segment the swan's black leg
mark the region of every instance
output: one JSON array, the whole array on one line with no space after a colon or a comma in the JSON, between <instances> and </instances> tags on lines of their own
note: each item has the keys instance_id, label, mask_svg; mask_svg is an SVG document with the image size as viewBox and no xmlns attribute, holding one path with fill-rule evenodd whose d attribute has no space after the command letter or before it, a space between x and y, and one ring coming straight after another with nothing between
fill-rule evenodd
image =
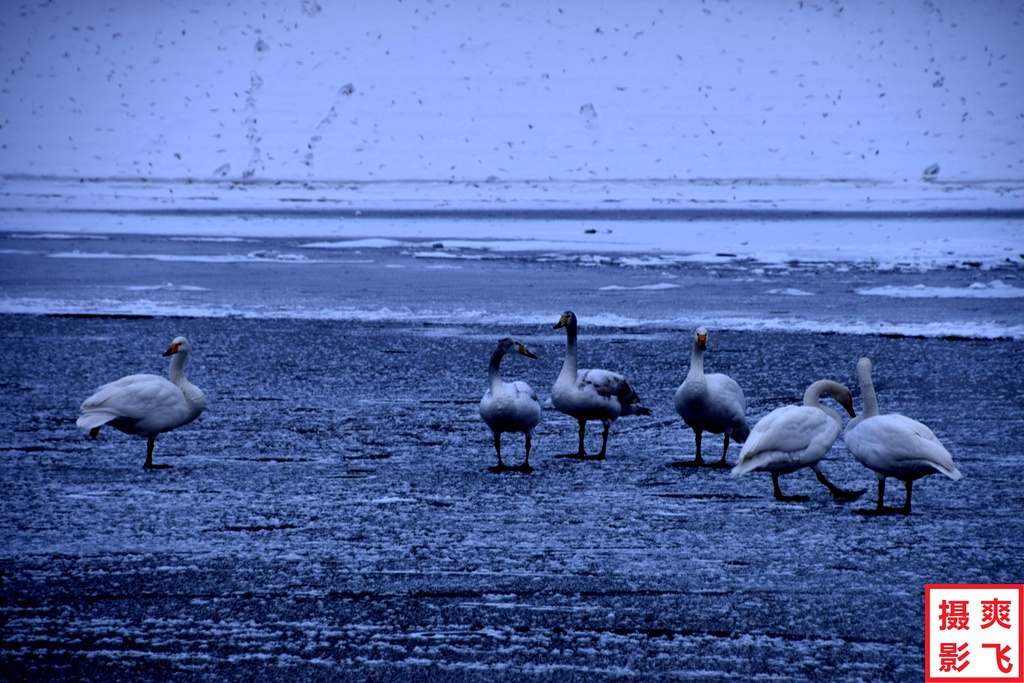
<instances>
[{"instance_id":1,"label":"swan's black leg","mask_svg":"<svg viewBox=\"0 0 1024 683\"><path fill-rule=\"evenodd\" d=\"M89 435L92 439L96 439L100 433L101 427L96 427L92 429L91 429L89 433Z\"/></svg>"},{"instance_id":2,"label":"swan's black leg","mask_svg":"<svg viewBox=\"0 0 1024 683\"><path fill-rule=\"evenodd\" d=\"M523 464L516 469L523 472L532 472L533 468L529 464L529 458L531 447L531 434L528 432L525 433L525 442L526 456Z\"/></svg>"},{"instance_id":3,"label":"swan's black leg","mask_svg":"<svg viewBox=\"0 0 1024 683\"><path fill-rule=\"evenodd\" d=\"M725 468L729 466L726 460L726 455L730 442L730 438L728 434L725 434L724 441L724 446L721 459L711 467L720 468Z\"/></svg>"},{"instance_id":4,"label":"swan's black leg","mask_svg":"<svg viewBox=\"0 0 1024 683\"><path fill-rule=\"evenodd\" d=\"M772 475L774 494L775 499L782 502L805 502L809 500L809 496L800 495L786 496L782 494L779 482L779 474L773 472Z\"/></svg>"},{"instance_id":5,"label":"swan's black leg","mask_svg":"<svg viewBox=\"0 0 1024 683\"><path fill-rule=\"evenodd\" d=\"M861 509L854 511L860 514L869 515L883 515L887 513L887 510L884 505L885 478L879 478L878 483L878 498L876 506L874 509Z\"/></svg>"},{"instance_id":6,"label":"swan's black leg","mask_svg":"<svg viewBox=\"0 0 1024 683\"><path fill-rule=\"evenodd\" d=\"M677 467L682 467L701 466L704 464L701 452L701 448L702 434L701 430L694 429L696 449L696 455L694 460L686 461L679 461L672 463L672 466Z\"/></svg>"},{"instance_id":7,"label":"swan's black leg","mask_svg":"<svg viewBox=\"0 0 1024 683\"><path fill-rule=\"evenodd\" d=\"M587 459L584 446L584 438L586 421L581 419L579 420L579 442L578 451L574 453L554 456L557 458Z\"/></svg>"},{"instance_id":8,"label":"swan's black leg","mask_svg":"<svg viewBox=\"0 0 1024 683\"><path fill-rule=\"evenodd\" d=\"M857 499L865 493L866 489L855 491L844 490L830 482L819 468L816 466L812 468L819 482L827 487L833 499L843 502L849 502Z\"/></svg>"},{"instance_id":9,"label":"swan's black leg","mask_svg":"<svg viewBox=\"0 0 1024 683\"><path fill-rule=\"evenodd\" d=\"M497 455L498 464L489 468L491 472L502 472L507 469L502 460L500 449L500 432L495 432L494 437L495 448Z\"/></svg>"},{"instance_id":10,"label":"swan's black leg","mask_svg":"<svg viewBox=\"0 0 1024 683\"><path fill-rule=\"evenodd\" d=\"M152 459L155 442L155 437L149 437L147 443L147 457L143 467L146 469L162 469L169 468L171 465L162 464L158 465L154 464Z\"/></svg>"},{"instance_id":11,"label":"swan's black leg","mask_svg":"<svg viewBox=\"0 0 1024 683\"><path fill-rule=\"evenodd\" d=\"M909 515L911 511L911 501L913 482L912 480L907 480L905 483L906 495L904 507L902 508L901 512L906 515Z\"/></svg>"},{"instance_id":12,"label":"swan's black leg","mask_svg":"<svg viewBox=\"0 0 1024 683\"><path fill-rule=\"evenodd\" d=\"M593 457L592 459L604 459L606 455L606 449L607 443L610 427L610 422L605 422L603 427L602 440L602 446L600 451L598 455Z\"/></svg>"}]
</instances>

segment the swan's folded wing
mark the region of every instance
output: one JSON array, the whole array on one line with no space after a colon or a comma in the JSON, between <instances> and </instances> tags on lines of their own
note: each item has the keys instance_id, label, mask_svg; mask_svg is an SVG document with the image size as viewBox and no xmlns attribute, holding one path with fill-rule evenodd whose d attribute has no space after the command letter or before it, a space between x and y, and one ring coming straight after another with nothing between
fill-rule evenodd
<instances>
[{"instance_id":1,"label":"swan's folded wing","mask_svg":"<svg viewBox=\"0 0 1024 683\"><path fill-rule=\"evenodd\" d=\"M872 417L863 421L845 435L847 445L856 458L871 469L896 473L912 473L923 468L931 468L955 480L961 478L961 474L955 466L951 455L930 429L924 424L900 414L886 414Z\"/></svg>"},{"instance_id":2,"label":"swan's folded wing","mask_svg":"<svg viewBox=\"0 0 1024 683\"><path fill-rule=\"evenodd\" d=\"M167 379L159 376L142 374L128 376L102 386L91 396L84 401L81 407L83 416L92 413L106 414L112 417L122 417L137 421L155 415L176 415L183 410L188 411L181 389Z\"/></svg>"},{"instance_id":3,"label":"swan's folded wing","mask_svg":"<svg viewBox=\"0 0 1024 683\"><path fill-rule=\"evenodd\" d=\"M577 386L582 389L591 388L600 395L605 396L611 396L616 395L620 391L623 384L628 384L623 376L613 372L601 369L587 369L578 371L577 382Z\"/></svg>"},{"instance_id":4,"label":"swan's folded wing","mask_svg":"<svg viewBox=\"0 0 1024 683\"><path fill-rule=\"evenodd\" d=\"M808 459L815 460L828 451L839 436L840 426L823 411L814 407L800 406L785 406L771 412L755 425L742 449L735 473L740 474L756 467L759 456L770 454L774 457L796 463Z\"/></svg>"},{"instance_id":5,"label":"swan's folded wing","mask_svg":"<svg viewBox=\"0 0 1024 683\"><path fill-rule=\"evenodd\" d=\"M742 390L738 383L729 376L718 373L706 375L709 398L722 410L728 410L736 420L745 419L746 401Z\"/></svg>"},{"instance_id":6,"label":"swan's folded wing","mask_svg":"<svg viewBox=\"0 0 1024 683\"><path fill-rule=\"evenodd\" d=\"M517 400L527 400L539 403L538 397L534 389L526 382L521 380L519 381L515 381L507 385L510 392L515 396Z\"/></svg>"}]
</instances>

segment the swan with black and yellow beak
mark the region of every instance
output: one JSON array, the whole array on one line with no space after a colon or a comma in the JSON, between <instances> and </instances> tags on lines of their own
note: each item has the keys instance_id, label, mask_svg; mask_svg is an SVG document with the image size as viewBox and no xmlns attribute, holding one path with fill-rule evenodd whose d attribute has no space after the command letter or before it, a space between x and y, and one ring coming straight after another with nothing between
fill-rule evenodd
<instances>
[{"instance_id":1,"label":"swan with black and yellow beak","mask_svg":"<svg viewBox=\"0 0 1024 683\"><path fill-rule=\"evenodd\" d=\"M552 389L552 403L557 410L577 419L579 426L579 445L577 453L557 456L582 459L605 459L610 427L619 417L629 415L650 415L650 410L643 406L641 399L622 375L604 369L578 369L577 354L577 317L572 311L565 311L553 329L565 328L567 336L566 355L559 375ZM587 456L584 446L585 424L591 420L601 421L603 426L601 451L596 455Z\"/></svg>"}]
</instances>

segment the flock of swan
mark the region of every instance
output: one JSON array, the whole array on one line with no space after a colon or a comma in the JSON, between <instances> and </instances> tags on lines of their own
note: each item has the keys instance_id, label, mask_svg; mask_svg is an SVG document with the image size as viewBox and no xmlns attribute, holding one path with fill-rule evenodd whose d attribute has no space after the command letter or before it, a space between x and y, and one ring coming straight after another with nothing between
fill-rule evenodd
<instances>
[{"instance_id":1,"label":"flock of swan","mask_svg":"<svg viewBox=\"0 0 1024 683\"><path fill-rule=\"evenodd\" d=\"M899 414L879 415L870 359L861 357L857 367L863 402L862 414L856 417L850 388L826 378L810 384L800 405L779 407L764 417L751 429L746 422L746 399L739 384L727 375L704 372L704 355L707 349L707 329L699 326L694 335L689 371L674 397L675 410L695 434L696 459L675 465L699 466L704 464L701 448L703 432L725 435L722 456L712 467L728 467L726 456L731 439L743 445L732 475L758 471L770 472L777 501L807 501L807 496L784 496L779 485L779 476L809 467L835 500L854 501L866 491L847 491L831 483L820 469L820 462L842 433L848 450L860 463L877 473L878 495L876 508L862 511L869 514L910 513L913 481L937 472L957 481L961 476L949 452L926 425ZM610 427L621 416L651 414L624 376L605 369L579 369L577 357L577 317L567 310L554 326L567 330L566 356L551 393L553 407L579 421L579 451L558 457L604 459ZM498 462L493 471L531 471L529 460L533 432L541 420L541 404L535 391L525 381L503 382L499 367L504 354L513 353L536 358L521 342L507 338L500 340L490 359L488 388L480 403L480 414L493 433ZM526 458L521 466L508 466L501 457L500 436L508 431L525 434ZM884 506L885 480L890 477L905 481L906 501L899 509ZM603 423L602 444L599 454L587 455L584 448L585 424L591 420ZM852 418L844 430L840 414L820 401L825 394L834 398Z\"/></svg>"},{"instance_id":2,"label":"flock of swan","mask_svg":"<svg viewBox=\"0 0 1024 683\"><path fill-rule=\"evenodd\" d=\"M703 432L725 435L722 456L712 467L728 467L726 456L730 440L743 444L733 475L756 471L770 472L777 501L807 501L807 496L784 496L778 477L808 467L836 500L857 500L866 490L848 491L832 484L821 471L820 462L841 434L854 459L875 472L878 482L877 506L860 512L867 514L910 513L913 481L938 472L955 481L962 477L947 449L926 425L900 414L880 414L872 379L872 366L869 358L861 358L856 366L863 404L860 416L855 415L851 390L842 384L822 378L807 388L801 405L777 407L750 429L746 420L746 401L741 387L728 375L703 372L708 331L700 326L694 334L689 371L674 397L675 410L695 434L696 458L676 465L702 466L701 440ZM147 439L146 469L168 467L152 463L156 436L194 421L206 407L204 392L187 380L183 369L191 348L186 337L177 337L164 355L172 357L167 378L149 374L134 374L104 385L83 402L77 424L95 439L104 425ZM599 460L605 458L609 431L618 417L651 414L624 376L605 369L579 369L577 358L577 317L567 310L553 328L566 330L567 345L563 366L550 392L553 408L578 420L579 444L577 452L555 457ZM480 415L493 433L497 462L491 471L532 471L529 461L533 432L541 420L542 408L536 392L526 381L503 381L499 365L504 355L514 353L536 359L523 343L510 338L500 340L489 361L489 385L479 405ZM502 433L524 433L526 457L521 465L507 466L500 455ZM906 497L903 507L889 508L884 505L885 481L891 477L905 482ZM599 420L603 426L601 452L589 456L583 447L586 422ZM820 401L828 394L852 416L844 430L840 414Z\"/></svg>"}]
</instances>

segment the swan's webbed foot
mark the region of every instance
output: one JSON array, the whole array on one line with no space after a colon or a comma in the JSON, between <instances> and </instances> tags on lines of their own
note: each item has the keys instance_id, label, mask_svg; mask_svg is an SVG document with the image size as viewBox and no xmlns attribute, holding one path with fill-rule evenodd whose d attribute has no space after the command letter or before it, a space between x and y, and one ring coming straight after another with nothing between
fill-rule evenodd
<instances>
[{"instance_id":1,"label":"swan's webbed foot","mask_svg":"<svg viewBox=\"0 0 1024 683\"><path fill-rule=\"evenodd\" d=\"M670 466L675 467L700 467L706 465L699 453L694 460L684 461L676 461L671 463Z\"/></svg>"},{"instance_id":2,"label":"swan's webbed foot","mask_svg":"<svg viewBox=\"0 0 1024 683\"><path fill-rule=\"evenodd\" d=\"M710 464L709 467L717 469L731 468L731 465L728 464L724 456L723 456L721 460L715 463Z\"/></svg>"},{"instance_id":3,"label":"swan's webbed foot","mask_svg":"<svg viewBox=\"0 0 1024 683\"><path fill-rule=\"evenodd\" d=\"M533 471L533 468L527 464L516 466L509 466L502 463L497 465L489 467L488 470L493 473L514 472L519 472L528 473Z\"/></svg>"},{"instance_id":4,"label":"swan's webbed foot","mask_svg":"<svg viewBox=\"0 0 1024 683\"><path fill-rule=\"evenodd\" d=\"M730 437L727 433L724 438L724 446L721 459L718 462L711 465L712 468L730 468L730 465L726 461L726 457L730 441Z\"/></svg>"},{"instance_id":5,"label":"swan's webbed foot","mask_svg":"<svg viewBox=\"0 0 1024 683\"><path fill-rule=\"evenodd\" d=\"M784 502L805 502L809 501L809 496L803 495L784 495L781 490L779 480L779 474L772 472L773 492L774 497L777 501Z\"/></svg>"},{"instance_id":6,"label":"swan's webbed foot","mask_svg":"<svg viewBox=\"0 0 1024 683\"><path fill-rule=\"evenodd\" d=\"M155 464L149 461L147 461L143 466L144 469L170 469L172 466L168 464Z\"/></svg>"},{"instance_id":7,"label":"swan's webbed foot","mask_svg":"<svg viewBox=\"0 0 1024 683\"><path fill-rule=\"evenodd\" d=\"M562 454L553 456L558 459L592 460L605 460L605 454L601 453L594 455L589 455L584 452L578 453Z\"/></svg>"},{"instance_id":8,"label":"swan's webbed foot","mask_svg":"<svg viewBox=\"0 0 1024 683\"><path fill-rule=\"evenodd\" d=\"M795 495L776 495L775 499L781 502L807 502L810 500L810 496L797 494Z\"/></svg>"},{"instance_id":9,"label":"swan's webbed foot","mask_svg":"<svg viewBox=\"0 0 1024 683\"><path fill-rule=\"evenodd\" d=\"M821 470L815 464L812 468L818 481L827 487L833 500L840 502L850 502L858 499L865 493L867 489L863 489L858 491L845 490L831 483Z\"/></svg>"},{"instance_id":10,"label":"swan's webbed foot","mask_svg":"<svg viewBox=\"0 0 1024 683\"><path fill-rule=\"evenodd\" d=\"M830 489L830 494L833 500L841 503L854 501L860 498L868 489L864 489L857 491L851 491L838 488Z\"/></svg>"},{"instance_id":11,"label":"swan's webbed foot","mask_svg":"<svg viewBox=\"0 0 1024 683\"><path fill-rule=\"evenodd\" d=\"M903 507L895 508L885 507L879 508L858 509L853 511L857 514L868 516L910 515L910 510Z\"/></svg>"}]
</instances>

